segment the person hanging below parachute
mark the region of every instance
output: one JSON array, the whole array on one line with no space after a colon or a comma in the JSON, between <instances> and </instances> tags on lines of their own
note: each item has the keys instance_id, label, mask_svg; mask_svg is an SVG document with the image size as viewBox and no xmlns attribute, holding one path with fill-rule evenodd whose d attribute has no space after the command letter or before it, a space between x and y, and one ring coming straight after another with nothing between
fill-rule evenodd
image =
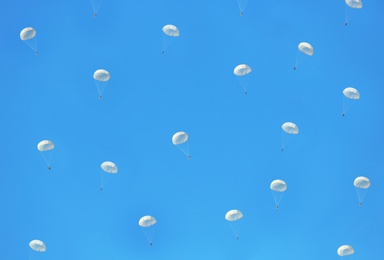
<instances>
[{"instance_id":1,"label":"person hanging below parachute","mask_svg":"<svg viewBox=\"0 0 384 260\"><path fill-rule=\"evenodd\" d=\"M313 56L314 52L314 49L312 45L306 42L300 42L298 46L298 50L297 54L296 61L295 65L293 69L296 70L298 65L299 56L299 52L300 52L308 56Z\"/></svg>"}]
</instances>

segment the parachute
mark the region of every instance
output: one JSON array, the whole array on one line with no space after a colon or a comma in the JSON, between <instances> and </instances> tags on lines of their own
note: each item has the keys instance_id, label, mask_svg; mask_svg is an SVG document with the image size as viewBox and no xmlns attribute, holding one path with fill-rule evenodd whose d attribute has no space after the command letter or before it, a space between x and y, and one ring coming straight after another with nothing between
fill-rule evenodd
<instances>
[{"instance_id":1,"label":"parachute","mask_svg":"<svg viewBox=\"0 0 384 260\"><path fill-rule=\"evenodd\" d=\"M287 189L287 187L286 183L282 180L277 179L277 180L272 181L271 185L270 183L270 188L273 194L274 199L275 201L276 209L278 209L279 205L280 202L283 196L283 192Z\"/></svg>"},{"instance_id":2,"label":"parachute","mask_svg":"<svg viewBox=\"0 0 384 260\"><path fill-rule=\"evenodd\" d=\"M103 69L99 69L94 72L93 77L95 81L99 95L99 99L102 99L102 96L105 88L107 84L110 79L110 74L107 70Z\"/></svg>"},{"instance_id":3,"label":"parachute","mask_svg":"<svg viewBox=\"0 0 384 260\"><path fill-rule=\"evenodd\" d=\"M102 170L107 173L116 174L118 172L118 168L117 168L116 164L112 163L114 162L107 161L105 163L104 161L101 165Z\"/></svg>"},{"instance_id":4,"label":"parachute","mask_svg":"<svg viewBox=\"0 0 384 260\"><path fill-rule=\"evenodd\" d=\"M91 2L92 7L94 12L94 17L96 17L99 9L102 3L102 0L90 0Z\"/></svg>"},{"instance_id":5,"label":"parachute","mask_svg":"<svg viewBox=\"0 0 384 260\"><path fill-rule=\"evenodd\" d=\"M38 143L37 148L40 152L43 158L47 165L49 171L51 168L51 164L50 166L53 156L53 151L54 147L55 147L53 142L49 140L43 140Z\"/></svg>"},{"instance_id":6,"label":"parachute","mask_svg":"<svg viewBox=\"0 0 384 260\"><path fill-rule=\"evenodd\" d=\"M367 177L361 176L359 177L358 177L354 180L354 184L357 194L359 201L359 205L362 206L363 201L366 194L367 190L370 186L370 181Z\"/></svg>"},{"instance_id":7,"label":"parachute","mask_svg":"<svg viewBox=\"0 0 384 260\"><path fill-rule=\"evenodd\" d=\"M344 117L345 113L350 109L354 102L355 101L360 99L360 94L358 90L352 87L348 87L343 90L343 106L342 117Z\"/></svg>"},{"instance_id":8,"label":"parachute","mask_svg":"<svg viewBox=\"0 0 384 260\"><path fill-rule=\"evenodd\" d=\"M22 29L20 33L20 39L26 43L37 55L38 53L37 44L36 31L34 28L30 27L25 27L27 28Z\"/></svg>"},{"instance_id":9,"label":"parachute","mask_svg":"<svg viewBox=\"0 0 384 260\"><path fill-rule=\"evenodd\" d=\"M176 146L190 159L189 149L188 138L188 134L185 132L182 131L175 133L172 138L172 143Z\"/></svg>"},{"instance_id":10,"label":"parachute","mask_svg":"<svg viewBox=\"0 0 384 260\"><path fill-rule=\"evenodd\" d=\"M357 10L362 8L363 4L362 5L362 0L345 0L345 3L350 7L348 11L346 7L346 10L345 21L344 25L347 26L350 14L348 15L352 10L352 9Z\"/></svg>"},{"instance_id":11,"label":"parachute","mask_svg":"<svg viewBox=\"0 0 384 260\"><path fill-rule=\"evenodd\" d=\"M312 56L314 53L314 49L311 44L310 44L306 42L301 42L298 46L299 51L300 51L305 54L309 56Z\"/></svg>"},{"instance_id":12,"label":"parachute","mask_svg":"<svg viewBox=\"0 0 384 260\"><path fill-rule=\"evenodd\" d=\"M166 25L162 28L163 34L163 38L162 53L164 53L167 48L172 44L175 38L180 36L180 32L178 28L175 25L169 24L167 25Z\"/></svg>"},{"instance_id":13,"label":"parachute","mask_svg":"<svg viewBox=\"0 0 384 260\"><path fill-rule=\"evenodd\" d=\"M234 69L234 73L237 77L241 86L242 87L245 94L247 94L248 90L248 86L250 79L251 74L250 74L252 70L250 66L246 64L239 64L241 65L237 65Z\"/></svg>"},{"instance_id":14,"label":"parachute","mask_svg":"<svg viewBox=\"0 0 384 260\"><path fill-rule=\"evenodd\" d=\"M344 257L344 256L348 256L354 254L354 248L352 246L348 245L343 245L338 248L337 253L338 255Z\"/></svg>"},{"instance_id":15,"label":"parachute","mask_svg":"<svg viewBox=\"0 0 384 260\"><path fill-rule=\"evenodd\" d=\"M141 217L138 223L139 226L142 227L144 233L147 239L151 246L152 246L152 242L154 230L154 227L153 227L156 223L157 222L155 218L153 216L147 215L142 217Z\"/></svg>"},{"instance_id":16,"label":"parachute","mask_svg":"<svg viewBox=\"0 0 384 260\"><path fill-rule=\"evenodd\" d=\"M45 252L46 250L46 246L43 241L39 240L32 240L31 242L30 240L29 246L31 249L37 252Z\"/></svg>"},{"instance_id":17,"label":"parachute","mask_svg":"<svg viewBox=\"0 0 384 260\"><path fill-rule=\"evenodd\" d=\"M248 2L248 0L237 0L237 1L239 8L240 12L240 16L243 16L244 11Z\"/></svg>"},{"instance_id":18,"label":"parachute","mask_svg":"<svg viewBox=\"0 0 384 260\"><path fill-rule=\"evenodd\" d=\"M282 152L285 148L290 142L293 135L297 135L299 132L297 125L291 122L285 122L281 127L283 131L282 134L282 141L281 150Z\"/></svg>"},{"instance_id":19,"label":"parachute","mask_svg":"<svg viewBox=\"0 0 384 260\"><path fill-rule=\"evenodd\" d=\"M236 237L237 240L238 238L238 229L239 229L237 224L236 224L239 220L243 218L243 214L240 210L234 209L232 210L230 210L226 213L225 218L229 223L233 232Z\"/></svg>"},{"instance_id":20,"label":"parachute","mask_svg":"<svg viewBox=\"0 0 384 260\"><path fill-rule=\"evenodd\" d=\"M106 180L103 180L103 171L100 175L101 182L100 187L100 191L102 191L104 186L108 183L111 178L111 176L116 174L118 172L118 168L115 163L108 161L106 161L102 163L100 167L108 176L106 176Z\"/></svg>"},{"instance_id":21,"label":"parachute","mask_svg":"<svg viewBox=\"0 0 384 260\"><path fill-rule=\"evenodd\" d=\"M236 221L242 218L243 216L242 212L239 210L234 209L229 211L228 211L225 216L225 219L229 221Z\"/></svg>"},{"instance_id":22,"label":"parachute","mask_svg":"<svg viewBox=\"0 0 384 260\"><path fill-rule=\"evenodd\" d=\"M361 9L362 7L362 1L360 0L345 0L346 4L350 7L356 9Z\"/></svg>"},{"instance_id":23,"label":"parachute","mask_svg":"<svg viewBox=\"0 0 384 260\"><path fill-rule=\"evenodd\" d=\"M299 55L298 57L299 51L303 53L308 56L313 56L314 52L314 49L311 44L310 44L306 42L300 42L298 46L298 50L296 59L296 63L294 67L294 69L295 71L298 65L298 61Z\"/></svg>"}]
</instances>

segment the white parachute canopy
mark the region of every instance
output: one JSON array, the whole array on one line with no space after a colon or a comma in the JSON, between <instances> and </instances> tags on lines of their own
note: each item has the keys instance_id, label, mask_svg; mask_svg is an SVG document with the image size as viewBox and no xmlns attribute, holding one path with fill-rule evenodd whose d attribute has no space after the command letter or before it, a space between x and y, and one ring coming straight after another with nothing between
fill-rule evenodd
<instances>
[{"instance_id":1,"label":"white parachute canopy","mask_svg":"<svg viewBox=\"0 0 384 260\"><path fill-rule=\"evenodd\" d=\"M302 42L300 43L299 43L298 47L299 51L300 51L305 54L309 56L312 56L314 53L314 49L311 44L310 44L306 42Z\"/></svg>"},{"instance_id":2,"label":"white parachute canopy","mask_svg":"<svg viewBox=\"0 0 384 260\"><path fill-rule=\"evenodd\" d=\"M370 180L366 177L362 176L358 176L354 181L354 184L357 194L359 201L359 205L362 206L363 201L367 192L367 190L370 186L371 185Z\"/></svg>"},{"instance_id":3,"label":"white parachute canopy","mask_svg":"<svg viewBox=\"0 0 384 260\"><path fill-rule=\"evenodd\" d=\"M239 220L243 217L243 213L239 210L235 209L228 211L225 216L225 219L228 221L235 221Z\"/></svg>"},{"instance_id":4,"label":"white parachute canopy","mask_svg":"<svg viewBox=\"0 0 384 260\"><path fill-rule=\"evenodd\" d=\"M103 69L99 69L95 71L93 77L95 80L103 82L107 82L110 78L110 74L107 70Z\"/></svg>"},{"instance_id":5,"label":"white parachute canopy","mask_svg":"<svg viewBox=\"0 0 384 260\"><path fill-rule=\"evenodd\" d=\"M313 49L312 45L307 42L300 42L298 46L298 51L296 57L296 62L294 68L295 71L297 67L299 62L299 52L301 52L308 56L313 56L314 52L314 47Z\"/></svg>"},{"instance_id":6,"label":"white parachute canopy","mask_svg":"<svg viewBox=\"0 0 384 260\"><path fill-rule=\"evenodd\" d=\"M48 140L43 140L38 143L37 148L40 152L48 151L54 149L54 143L52 141Z\"/></svg>"},{"instance_id":7,"label":"white parachute canopy","mask_svg":"<svg viewBox=\"0 0 384 260\"><path fill-rule=\"evenodd\" d=\"M243 213L239 210L235 209L231 209L233 210L230 210L226 213L225 218L228 222L236 238L237 240L239 236L239 228L240 222L239 220L243 218Z\"/></svg>"},{"instance_id":8,"label":"white parachute canopy","mask_svg":"<svg viewBox=\"0 0 384 260\"><path fill-rule=\"evenodd\" d=\"M270 185L270 189L273 191L280 192L284 192L287 188L287 187L286 183L282 180L277 179L277 180L272 181L272 183Z\"/></svg>"},{"instance_id":9,"label":"white parachute canopy","mask_svg":"<svg viewBox=\"0 0 384 260\"><path fill-rule=\"evenodd\" d=\"M99 95L99 99L101 99L105 88L107 84L110 79L110 74L107 70L103 69L99 69L94 72L93 77L95 81Z\"/></svg>"},{"instance_id":10,"label":"white parachute canopy","mask_svg":"<svg viewBox=\"0 0 384 260\"><path fill-rule=\"evenodd\" d=\"M155 225L157 221L156 220L153 216L147 215L142 217L141 217L138 223L141 227L145 227L145 228Z\"/></svg>"},{"instance_id":11,"label":"white parachute canopy","mask_svg":"<svg viewBox=\"0 0 384 260\"><path fill-rule=\"evenodd\" d=\"M337 253L340 256L348 256L354 254L354 248L350 245L343 245L338 248Z\"/></svg>"},{"instance_id":12,"label":"white parachute canopy","mask_svg":"<svg viewBox=\"0 0 384 260\"><path fill-rule=\"evenodd\" d=\"M285 122L281 127L283 131L282 134L282 138L281 151L283 151L287 145L291 142L292 136L297 135L299 134L299 130L298 126L294 123L290 122Z\"/></svg>"},{"instance_id":13,"label":"white parachute canopy","mask_svg":"<svg viewBox=\"0 0 384 260\"><path fill-rule=\"evenodd\" d=\"M152 245L152 241L154 232L154 225L155 225L157 221L156 220L153 216L147 215L142 217L141 217L138 223L139 226L142 227L144 233L150 245Z\"/></svg>"},{"instance_id":14,"label":"white parachute canopy","mask_svg":"<svg viewBox=\"0 0 384 260\"><path fill-rule=\"evenodd\" d=\"M118 168L116 164L110 161L104 161L100 166L103 172L101 172L100 175L100 191L104 190L103 189L110 180L111 180L112 176L118 173ZM106 172L107 176L104 176L103 171L105 174Z\"/></svg>"},{"instance_id":15,"label":"white parachute canopy","mask_svg":"<svg viewBox=\"0 0 384 260\"><path fill-rule=\"evenodd\" d=\"M349 99L357 100L360 99L360 94L358 90L352 87L348 87L343 90L343 92L344 96Z\"/></svg>"},{"instance_id":16,"label":"white parachute canopy","mask_svg":"<svg viewBox=\"0 0 384 260\"><path fill-rule=\"evenodd\" d=\"M172 143L176 146L190 159L189 149L188 138L189 138L187 133L182 131L179 131L172 136Z\"/></svg>"},{"instance_id":17,"label":"white parachute canopy","mask_svg":"<svg viewBox=\"0 0 384 260\"><path fill-rule=\"evenodd\" d=\"M36 54L38 54L37 42L36 37L36 30L32 27L27 27L23 29L22 29L20 33L20 39L26 43L31 49L35 51Z\"/></svg>"},{"instance_id":18,"label":"white parachute canopy","mask_svg":"<svg viewBox=\"0 0 384 260\"><path fill-rule=\"evenodd\" d=\"M175 25L167 24L169 25L165 25L162 29L164 33L168 36L173 37L178 37L180 34L179 30Z\"/></svg>"},{"instance_id":19,"label":"white parachute canopy","mask_svg":"<svg viewBox=\"0 0 384 260\"><path fill-rule=\"evenodd\" d=\"M298 129L297 125L291 122L286 122L281 126L284 132L288 134L298 135L297 134L299 133L299 129Z\"/></svg>"},{"instance_id":20,"label":"white parachute canopy","mask_svg":"<svg viewBox=\"0 0 384 260\"><path fill-rule=\"evenodd\" d=\"M34 28L30 27L27 27L23 29L20 33L20 39L24 41L29 40L35 37L36 35L36 30Z\"/></svg>"},{"instance_id":21,"label":"white parachute canopy","mask_svg":"<svg viewBox=\"0 0 384 260\"><path fill-rule=\"evenodd\" d=\"M361 9L362 7L362 1L360 0L345 0L346 3L349 7L357 9Z\"/></svg>"},{"instance_id":22,"label":"white parachute canopy","mask_svg":"<svg viewBox=\"0 0 384 260\"><path fill-rule=\"evenodd\" d=\"M234 69L233 73L236 75L239 82L245 94L247 94L248 90L248 87L252 70L250 66L246 64L238 64Z\"/></svg>"},{"instance_id":23,"label":"white parachute canopy","mask_svg":"<svg viewBox=\"0 0 384 260\"><path fill-rule=\"evenodd\" d=\"M355 101L360 99L360 95L359 91L355 88L351 87L348 87L343 90L343 96L344 94L343 101L343 106L342 117L344 117L345 113L353 106Z\"/></svg>"},{"instance_id":24,"label":"white parachute canopy","mask_svg":"<svg viewBox=\"0 0 384 260\"><path fill-rule=\"evenodd\" d=\"M278 179L275 180L270 183L270 188L272 192L274 198L276 209L280 208L279 207L280 202L283 196L283 192L285 192L287 188L287 185L285 181Z\"/></svg>"},{"instance_id":25,"label":"white parachute canopy","mask_svg":"<svg viewBox=\"0 0 384 260\"><path fill-rule=\"evenodd\" d=\"M118 171L118 169L115 163L108 161L106 161L101 164L101 166L102 170L107 173L116 174Z\"/></svg>"},{"instance_id":26,"label":"white parachute canopy","mask_svg":"<svg viewBox=\"0 0 384 260\"><path fill-rule=\"evenodd\" d=\"M250 66L246 64L239 64L241 65L237 65L234 70L234 74L237 76L244 76L248 74L252 71Z\"/></svg>"},{"instance_id":27,"label":"white parachute canopy","mask_svg":"<svg viewBox=\"0 0 384 260\"><path fill-rule=\"evenodd\" d=\"M37 148L40 152L44 160L47 165L49 171L51 168L51 162L53 158L53 151L55 147L54 143L52 141L48 140L43 140L38 143Z\"/></svg>"},{"instance_id":28,"label":"white parachute canopy","mask_svg":"<svg viewBox=\"0 0 384 260\"><path fill-rule=\"evenodd\" d=\"M30 241L29 245L31 249L37 252L45 252L46 250L46 246L43 241L39 240L34 240Z\"/></svg>"},{"instance_id":29,"label":"white parachute canopy","mask_svg":"<svg viewBox=\"0 0 384 260\"><path fill-rule=\"evenodd\" d=\"M180 32L178 28L174 25L170 24L167 24L162 28L163 34L162 53L164 53L167 48L173 43L174 39L180 36Z\"/></svg>"}]
</instances>

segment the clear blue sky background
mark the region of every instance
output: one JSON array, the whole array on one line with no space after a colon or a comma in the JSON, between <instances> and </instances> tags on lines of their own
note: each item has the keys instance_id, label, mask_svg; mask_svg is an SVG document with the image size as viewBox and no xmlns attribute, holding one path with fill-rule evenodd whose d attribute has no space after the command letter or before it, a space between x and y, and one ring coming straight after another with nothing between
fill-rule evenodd
<instances>
[{"instance_id":1,"label":"clear blue sky background","mask_svg":"<svg viewBox=\"0 0 384 260\"><path fill-rule=\"evenodd\" d=\"M339 246L350 243L355 249L354 260L381 259L380 249L384 241L384 163L383 134L384 104L382 95L384 59L384 1L364 0L361 10L349 9L344 1L249 1L242 18L236 0L184 1L104 1L95 19L90 1L14 1L2 2L1 40L2 99L0 103L1 135L0 239L1 243L0 259L117 259L293 259L297 260L340 259L336 252ZM253 67L246 96L233 73L234 67L243 62ZM50 172L35 146L43 139L52 140L56 146ZM162 54L162 26L174 23L180 30L180 37ZM120 170L100 192L100 164L108 160L116 163ZM294 137L284 151L280 151L282 135L281 125L288 120L298 124L300 134ZM359 207L353 180L360 175L368 177L372 184L365 198L363 207ZM99 100L93 74L100 67L112 73L103 98ZM39 52L37 56L19 37L20 30L29 26L36 28ZM172 136L177 130L189 133L190 160L171 143ZM277 211L269 185L275 179L285 179L288 187ZM361 95L342 119L343 89L350 86L357 88ZM151 247L137 221L146 214L157 218ZM234 226L240 234L237 241L224 215L230 209L240 209L245 217ZM297 71L293 70L298 52L297 45L303 41L311 43L316 51L313 57L299 53ZM34 239L44 240L48 251L39 255L32 252L27 243ZM349 25L344 26L347 11Z\"/></svg>"}]
</instances>

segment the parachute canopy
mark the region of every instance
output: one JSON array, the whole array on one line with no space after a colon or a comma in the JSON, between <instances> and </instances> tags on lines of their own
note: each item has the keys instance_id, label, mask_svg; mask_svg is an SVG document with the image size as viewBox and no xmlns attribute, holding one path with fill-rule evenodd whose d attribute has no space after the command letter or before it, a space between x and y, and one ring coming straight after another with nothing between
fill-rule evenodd
<instances>
[{"instance_id":1,"label":"parachute canopy","mask_svg":"<svg viewBox=\"0 0 384 260\"><path fill-rule=\"evenodd\" d=\"M345 0L346 3L349 7L358 9L362 8L362 1L360 0Z\"/></svg>"},{"instance_id":2,"label":"parachute canopy","mask_svg":"<svg viewBox=\"0 0 384 260\"><path fill-rule=\"evenodd\" d=\"M45 252L46 250L46 246L43 241L39 240L32 240L29 244L30 248L35 251L40 252Z\"/></svg>"},{"instance_id":3,"label":"parachute canopy","mask_svg":"<svg viewBox=\"0 0 384 260\"><path fill-rule=\"evenodd\" d=\"M352 87L348 87L343 90L343 92L344 96L350 99L354 99L355 100L360 99L360 94L358 90Z\"/></svg>"},{"instance_id":4,"label":"parachute canopy","mask_svg":"<svg viewBox=\"0 0 384 260\"><path fill-rule=\"evenodd\" d=\"M348 245L343 245L338 248L337 253L340 256L346 256L354 254L354 248L352 246Z\"/></svg>"},{"instance_id":5,"label":"parachute canopy","mask_svg":"<svg viewBox=\"0 0 384 260\"><path fill-rule=\"evenodd\" d=\"M44 140L40 142L39 142L37 146L37 149L41 152L50 150L54 149L54 143L49 140Z\"/></svg>"},{"instance_id":6,"label":"parachute canopy","mask_svg":"<svg viewBox=\"0 0 384 260\"><path fill-rule=\"evenodd\" d=\"M162 29L165 34L171 37L178 37L180 34L179 30L176 26L169 24L167 25L165 25Z\"/></svg>"},{"instance_id":7,"label":"parachute canopy","mask_svg":"<svg viewBox=\"0 0 384 260\"><path fill-rule=\"evenodd\" d=\"M107 82L110 78L110 74L107 70L101 69L99 69L95 71L93 77L95 80L103 82Z\"/></svg>"},{"instance_id":8,"label":"parachute canopy","mask_svg":"<svg viewBox=\"0 0 384 260\"><path fill-rule=\"evenodd\" d=\"M287 189L287 185L286 184L283 180L274 180L270 185L270 189L277 192L283 192Z\"/></svg>"},{"instance_id":9,"label":"parachute canopy","mask_svg":"<svg viewBox=\"0 0 384 260\"><path fill-rule=\"evenodd\" d=\"M287 122L282 125L282 129L288 134L297 134L299 133L299 129L298 129L297 125L293 124L295 123L289 122Z\"/></svg>"},{"instance_id":10,"label":"parachute canopy","mask_svg":"<svg viewBox=\"0 0 384 260\"><path fill-rule=\"evenodd\" d=\"M234 70L234 74L237 76L244 76L248 74L252 71L250 67L251 66L249 66L245 64L241 64L237 66L236 66Z\"/></svg>"},{"instance_id":11,"label":"parachute canopy","mask_svg":"<svg viewBox=\"0 0 384 260\"><path fill-rule=\"evenodd\" d=\"M148 216L144 216L141 218L140 219L138 223L141 227L149 227L155 224L156 224L156 220L153 216L147 215Z\"/></svg>"},{"instance_id":12,"label":"parachute canopy","mask_svg":"<svg viewBox=\"0 0 384 260\"><path fill-rule=\"evenodd\" d=\"M225 219L229 221L236 221L242 218L243 217L243 213L239 210L234 209L229 211L228 211L225 216Z\"/></svg>"},{"instance_id":13,"label":"parachute canopy","mask_svg":"<svg viewBox=\"0 0 384 260\"><path fill-rule=\"evenodd\" d=\"M357 177L354 181L354 185L356 188L365 189L369 188L370 186L370 180L367 178L363 176L359 176L361 177Z\"/></svg>"},{"instance_id":14,"label":"parachute canopy","mask_svg":"<svg viewBox=\"0 0 384 260\"><path fill-rule=\"evenodd\" d=\"M116 174L118 172L118 168L117 168L116 164L113 164L115 163L108 161L106 161L101 164L101 166L102 170L107 173Z\"/></svg>"},{"instance_id":15,"label":"parachute canopy","mask_svg":"<svg viewBox=\"0 0 384 260\"><path fill-rule=\"evenodd\" d=\"M311 46L312 45L306 42L302 42L298 45L298 49L303 53L309 56L312 56L314 53L314 48Z\"/></svg>"},{"instance_id":16,"label":"parachute canopy","mask_svg":"<svg viewBox=\"0 0 384 260\"><path fill-rule=\"evenodd\" d=\"M20 33L20 39L24 41L29 40L35 37L36 35L36 31L35 29L31 27L26 27L28 28L24 28Z\"/></svg>"},{"instance_id":17,"label":"parachute canopy","mask_svg":"<svg viewBox=\"0 0 384 260\"><path fill-rule=\"evenodd\" d=\"M180 132L175 133L172 138L172 143L175 145L177 145L187 142L188 138L188 134L184 132L180 131Z\"/></svg>"}]
</instances>

